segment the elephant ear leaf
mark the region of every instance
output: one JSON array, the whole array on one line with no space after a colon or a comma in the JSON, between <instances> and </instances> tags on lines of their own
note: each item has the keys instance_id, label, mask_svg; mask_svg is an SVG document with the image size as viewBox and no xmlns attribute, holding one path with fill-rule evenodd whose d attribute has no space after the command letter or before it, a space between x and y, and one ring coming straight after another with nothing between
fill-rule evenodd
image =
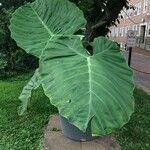
<instances>
[{"instance_id":1,"label":"elephant ear leaf","mask_svg":"<svg viewBox=\"0 0 150 150\"><path fill-rule=\"evenodd\" d=\"M77 37L73 38L65 38L50 42L47 48L43 52L41 56L40 62L39 71L41 77L42 85L46 95L49 97L53 105L55 105L58 109L60 114L69 120L73 124L83 131L86 131L87 125L91 120L91 126L92 134L96 136L100 136L109 134L114 130L121 127L128 122L132 113L133 113L134 107L133 88L134 90L133 74L132 70L128 66L117 45L113 42L103 37L96 38L92 44L94 51L94 55L90 56L86 53L81 40Z\"/></svg>"},{"instance_id":2,"label":"elephant ear leaf","mask_svg":"<svg viewBox=\"0 0 150 150\"><path fill-rule=\"evenodd\" d=\"M42 50L44 50L48 42L55 39L60 37L61 36L71 36L76 32L82 28L85 28L86 21L84 18L83 12L74 4L70 2L67 0L36 0L35 2L26 4L25 6L21 7L15 11L12 17L10 26L11 34L12 38L17 42L18 46L19 46L25 50L26 52L38 57L40 57Z\"/></svg>"},{"instance_id":3,"label":"elephant ear leaf","mask_svg":"<svg viewBox=\"0 0 150 150\"><path fill-rule=\"evenodd\" d=\"M21 101L21 106L20 106L18 111L19 115L23 115L27 109L27 107L28 107L31 96L32 90L34 90L38 88L40 86L41 82L39 72L39 70L37 69L34 74L32 78L31 79L23 89L21 94L20 94L19 98Z\"/></svg>"}]
</instances>

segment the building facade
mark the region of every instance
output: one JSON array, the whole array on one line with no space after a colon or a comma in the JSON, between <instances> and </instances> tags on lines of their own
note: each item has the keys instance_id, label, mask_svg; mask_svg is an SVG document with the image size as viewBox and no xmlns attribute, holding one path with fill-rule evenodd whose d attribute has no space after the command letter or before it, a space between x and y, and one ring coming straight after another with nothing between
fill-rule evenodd
<instances>
[{"instance_id":1,"label":"building facade","mask_svg":"<svg viewBox=\"0 0 150 150\"><path fill-rule=\"evenodd\" d=\"M119 25L118 23L116 28L115 26L110 28L111 32L110 35L109 35L112 40L118 42L124 48L127 40L127 34L128 30L132 30L136 31L137 37L137 46L142 48L146 50L150 50L150 0L130 0L130 4L135 7L134 9L124 10L121 12L120 17L120 23Z\"/></svg>"}]
</instances>

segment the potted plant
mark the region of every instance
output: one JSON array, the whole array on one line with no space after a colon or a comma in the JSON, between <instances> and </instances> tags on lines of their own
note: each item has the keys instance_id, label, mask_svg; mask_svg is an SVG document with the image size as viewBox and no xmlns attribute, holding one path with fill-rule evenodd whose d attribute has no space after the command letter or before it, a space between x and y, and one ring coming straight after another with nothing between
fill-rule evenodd
<instances>
[{"instance_id":1,"label":"potted plant","mask_svg":"<svg viewBox=\"0 0 150 150\"><path fill-rule=\"evenodd\" d=\"M130 117L134 110L134 103L133 92L134 88L133 77L133 72L128 66L116 43L113 42L104 37L95 38L89 45L93 49L93 54L88 52L88 51L83 44L84 34L77 34L79 30L84 31L86 23L83 13L76 5L66 0L36 0L35 2L26 4L15 11L12 17L10 28L12 37L20 47L24 49L26 52L39 58L39 67L35 72L30 82L24 88L20 97L22 104L20 108L20 115L27 109L29 99L31 95L31 91L42 85L46 96L50 99L51 103L58 108L59 113L65 126L63 128L69 127L69 132L63 131L65 135L72 139L79 140L84 137L86 140L90 140L97 136L104 136L121 127L129 121ZM81 132L78 139L69 133L76 133L76 129ZM71 127L76 128L70 131L70 127Z\"/></svg>"}]
</instances>

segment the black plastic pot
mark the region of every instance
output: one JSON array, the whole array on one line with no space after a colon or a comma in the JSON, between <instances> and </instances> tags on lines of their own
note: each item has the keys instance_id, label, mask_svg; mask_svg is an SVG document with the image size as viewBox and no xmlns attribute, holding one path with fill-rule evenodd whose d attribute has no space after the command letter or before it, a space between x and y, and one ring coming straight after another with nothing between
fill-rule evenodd
<instances>
[{"instance_id":1,"label":"black plastic pot","mask_svg":"<svg viewBox=\"0 0 150 150\"><path fill-rule=\"evenodd\" d=\"M76 127L73 125L69 123L67 119L61 116L60 117L60 122L62 130L62 132L64 135L66 137L72 140L79 141L90 141L98 138L99 137L94 137L91 135L91 131L90 122L85 133L81 131Z\"/></svg>"}]
</instances>

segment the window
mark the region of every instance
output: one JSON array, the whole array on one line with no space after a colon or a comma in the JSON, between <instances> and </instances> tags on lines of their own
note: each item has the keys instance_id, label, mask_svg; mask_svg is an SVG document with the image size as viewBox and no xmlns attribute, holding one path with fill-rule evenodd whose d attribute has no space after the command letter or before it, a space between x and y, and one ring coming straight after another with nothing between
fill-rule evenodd
<instances>
[{"instance_id":1,"label":"window","mask_svg":"<svg viewBox=\"0 0 150 150\"><path fill-rule=\"evenodd\" d=\"M129 18L129 8L126 13L127 13L127 18Z\"/></svg>"},{"instance_id":2,"label":"window","mask_svg":"<svg viewBox=\"0 0 150 150\"><path fill-rule=\"evenodd\" d=\"M141 2L137 4L137 15L140 15L142 11L142 3Z\"/></svg>"},{"instance_id":3,"label":"window","mask_svg":"<svg viewBox=\"0 0 150 150\"><path fill-rule=\"evenodd\" d=\"M134 16L138 15L137 14L138 8L137 4L135 5Z\"/></svg>"},{"instance_id":4,"label":"window","mask_svg":"<svg viewBox=\"0 0 150 150\"><path fill-rule=\"evenodd\" d=\"M112 28L111 31L111 36L114 37L115 35L114 28Z\"/></svg>"},{"instance_id":5,"label":"window","mask_svg":"<svg viewBox=\"0 0 150 150\"><path fill-rule=\"evenodd\" d=\"M134 25L133 28L134 31L136 31L136 25Z\"/></svg>"},{"instance_id":6,"label":"window","mask_svg":"<svg viewBox=\"0 0 150 150\"><path fill-rule=\"evenodd\" d=\"M148 4L148 0L144 0L143 11L143 13L146 13L147 12Z\"/></svg>"},{"instance_id":7,"label":"window","mask_svg":"<svg viewBox=\"0 0 150 150\"><path fill-rule=\"evenodd\" d=\"M134 16L134 11L136 10L130 9L129 13L130 12L129 16L130 14L130 17Z\"/></svg>"},{"instance_id":8,"label":"window","mask_svg":"<svg viewBox=\"0 0 150 150\"><path fill-rule=\"evenodd\" d=\"M122 14L123 19L125 19L125 13L123 11Z\"/></svg>"},{"instance_id":9,"label":"window","mask_svg":"<svg viewBox=\"0 0 150 150\"><path fill-rule=\"evenodd\" d=\"M130 25L129 30L132 30L132 26L131 27Z\"/></svg>"},{"instance_id":10,"label":"window","mask_svg":"<svg viewBox=\"0 0 150 150\"><path fill-rule=\"evenodd\" d=\"M133 13L133 16L136 16L141 14L142 10L142 3L140 3L142 2L138 3L135 5L135 9ZM147 2L147 4L148 4L148 3Z\"/></svg>"},{"instance_id":11,"label":"window","mask_svg":"<svg viewBox=\"0 0 150 150\"><path fill-rule=\"evenodd\" d=\"M137 25L137 35L139 35L139 33L140 25Z\"/></svg>"},{"instance_id":12,"label":"window","mask_svg":"<svg viewBox=\"0 0 150 150\"><path fill-rule=\"evenodd\" d=\"M131 15L131 9L129 9L128 14L129 18Z\"/></svg>"},{"instance_id":13,"label":"window","mask_svg":"<svg viewBox=\"0 0 150 150\"><path fill-rule=\"evenodd\" d=\"M148 24L148 35L150 35L150 21Z\"/></svg>"},{"instance_id":14,"label":"window","mask_svg":"<svg viewBox=\"0 0 150 150\"><path fill-rule=\"evenodd\" d=\"M122 36L123 38L124 34L124 27L121 27L119 31L119 36Z\"/></svg>"},{"instance_id":15,"label":"window","mask_svg":"<svg viewBox=\"0 0 150 150\"><path fill-rule=\"evenodd\" d=\"M141 25L135 25L135 29L134 29L136 32L137 37L139 34L139 26Z\"/></svg>"},{"instance_id":16,"label":"window","mask_svg":"<svg viewBox=\"0 0 150 150\"><path fill-rule=\"evenodd\" d=\"M125 37L127 35L128 27L125 27Z\"/></svg>"},{"instance_id":17,"label":"window","mask_svg":"<svg viewBox=\"0 0 150 150\"><path fill-rule=\"evenodd\" d=\"M116 37L117 35L117 38L119 34L118 31L119 31L117 27L115 30Z\"/></svg>"},{"instance_id":18,"label":"window","mask_svg":"<svg viewBox=\"0 0 150 150\"><path fill-rule=\"evenodd\" d=\"M121 36L121 32L122 28L120 28L119 31L119 36Z\"/></svg>"},{"instance_id":19,"label":"window","mask_svg":"<svg viewBox=\"0 0 150 150\"><path fill-rule=\"evenodd\" d=\"M128 9L127 12L127 16L130 17L131 17L131 9Z\"/></svg>"},{"instance_id":20,"label":"window","mask_svg":"<svg viewBox=\"0 0 150 150\"><path fill-rule=\"evenodd\" d=\"M121 19L125 19L125 14L122 10L119 16L120 18Z\"/></svg>"},{"instance_id":21,"label":"window","mask_svg":"<svg viewBox=\"0 0 150 150\"><path fill-rule=\"evenodd\" d=\"M122 31L121 36L124 36L124 27L122 27Z\"/></svg>"}]
</instances>

